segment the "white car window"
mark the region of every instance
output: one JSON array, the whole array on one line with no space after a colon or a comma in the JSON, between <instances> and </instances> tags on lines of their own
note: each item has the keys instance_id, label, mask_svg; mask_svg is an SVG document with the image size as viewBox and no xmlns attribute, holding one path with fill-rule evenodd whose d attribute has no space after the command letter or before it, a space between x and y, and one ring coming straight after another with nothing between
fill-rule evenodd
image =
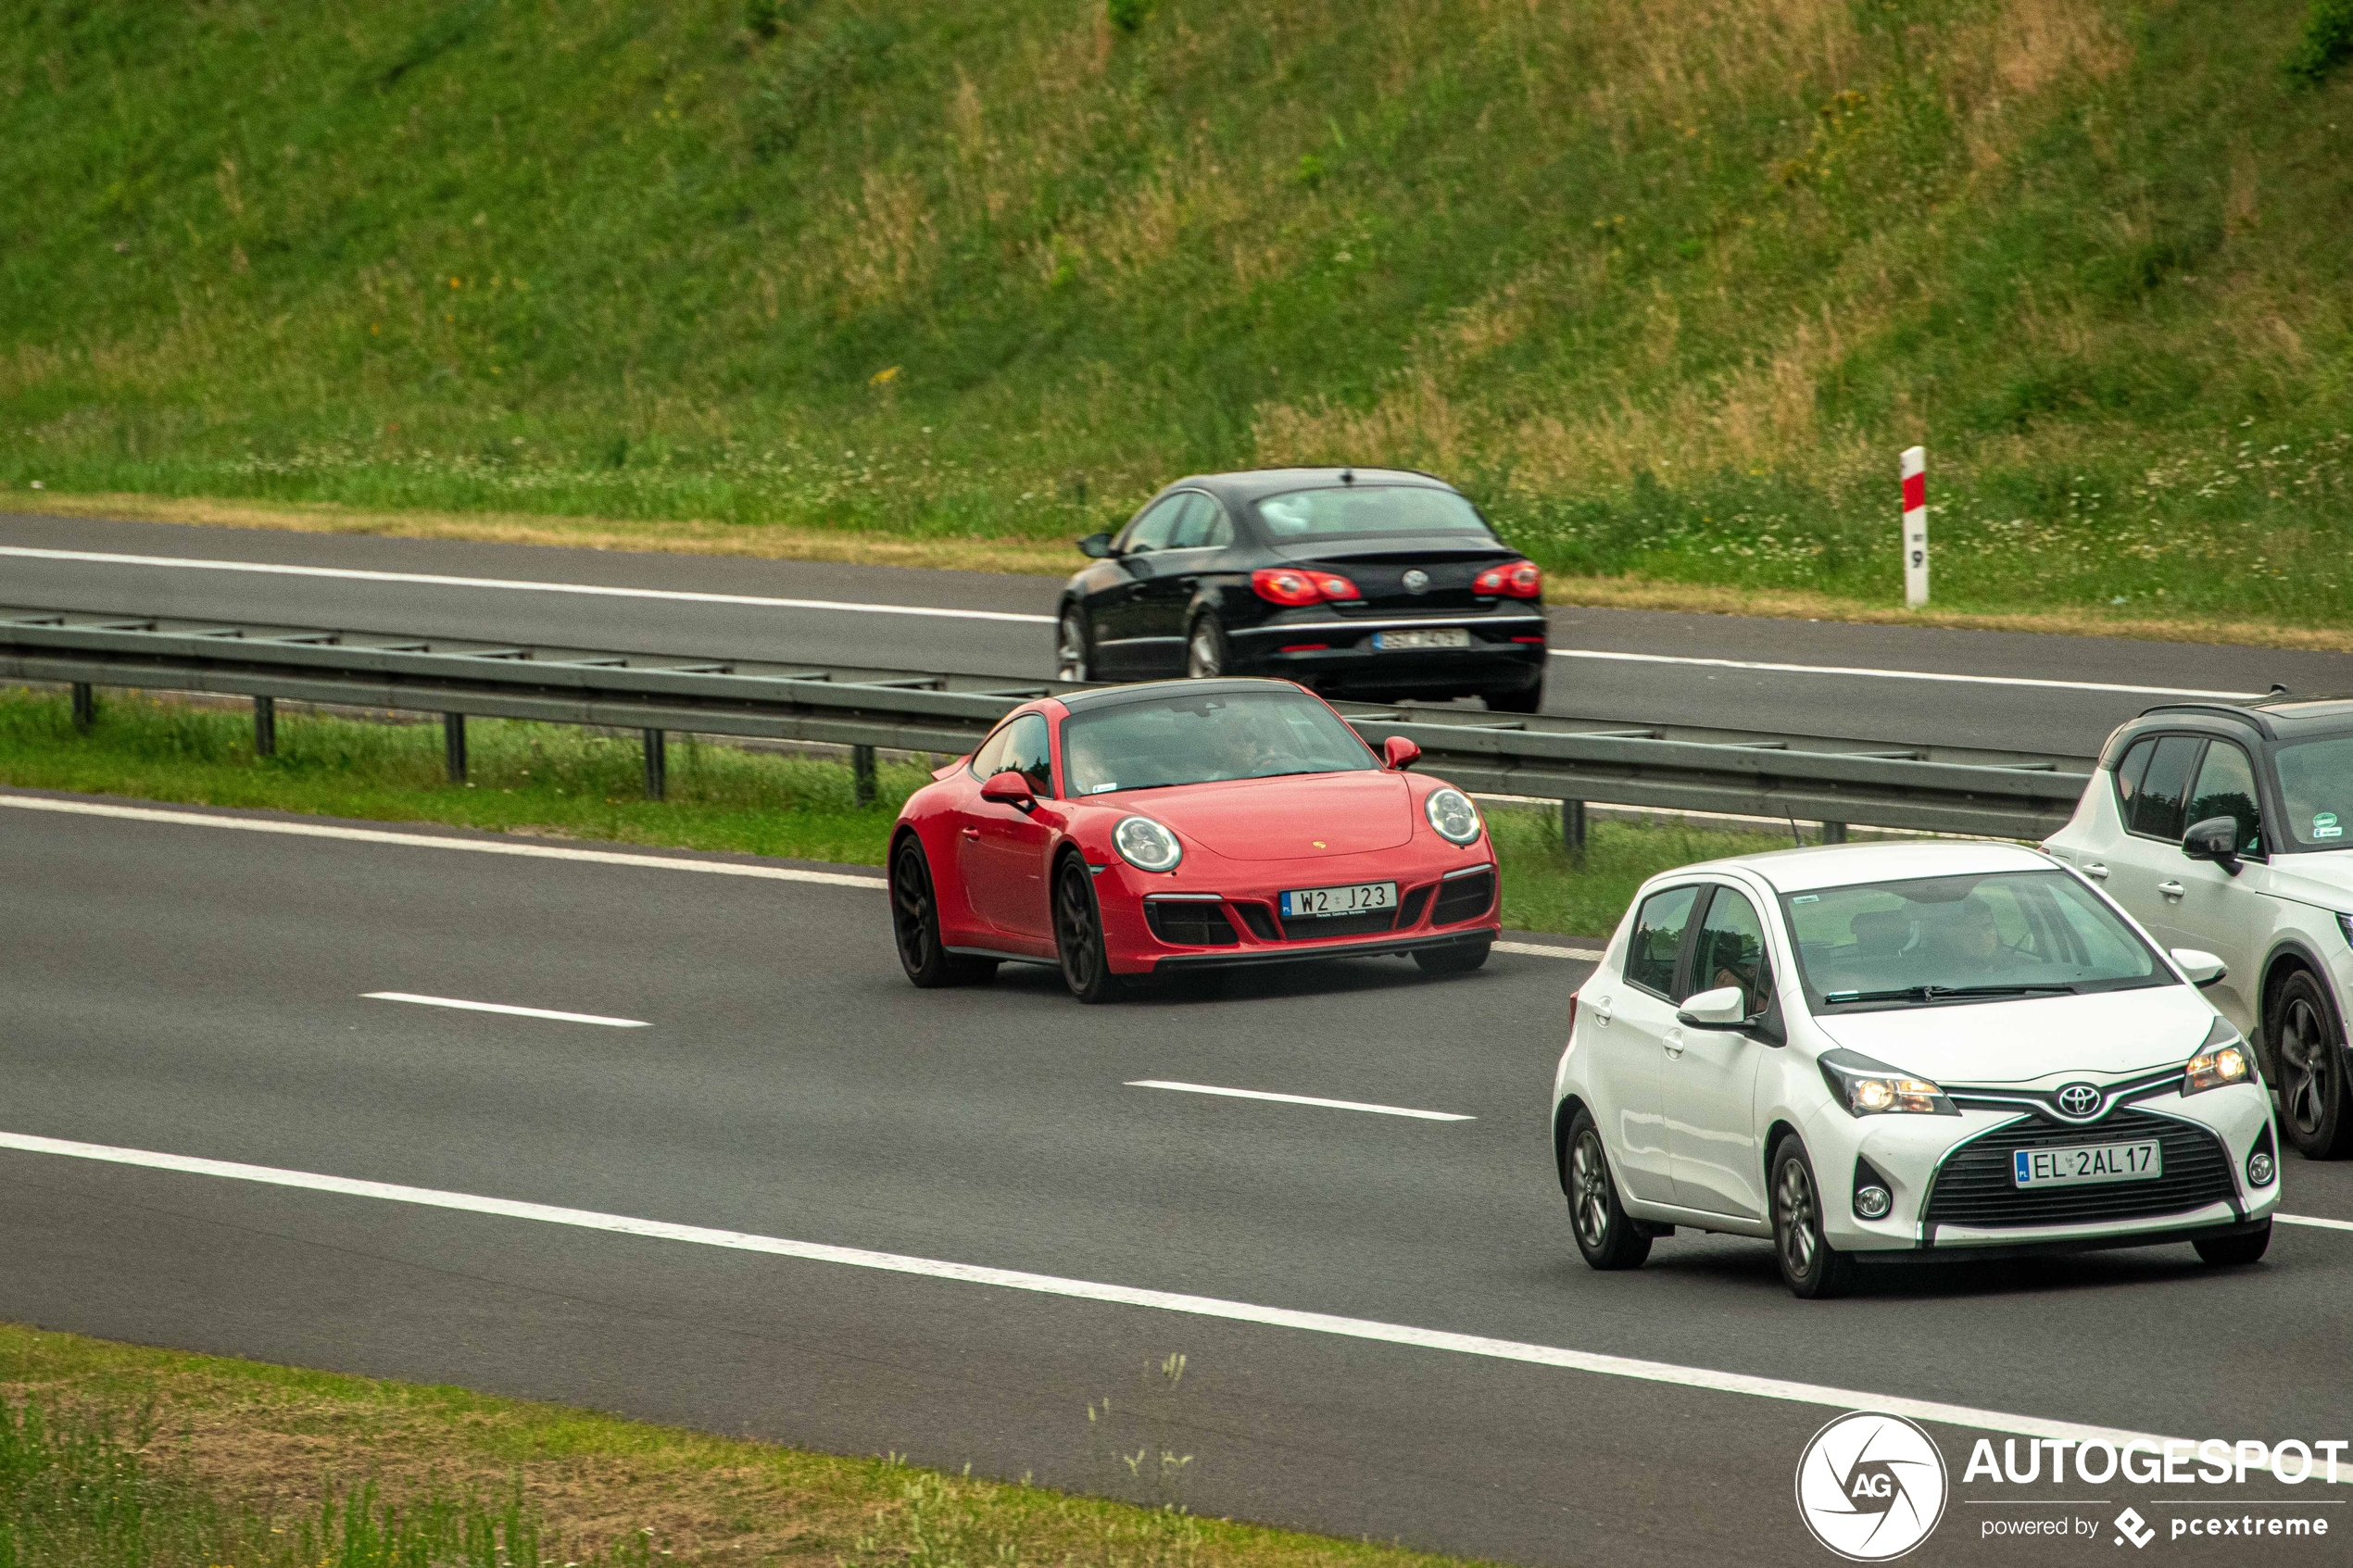
<instances>
[{"instance_id":1,"label":"white car window","mask_svg":"<svg viewBox=\"0 0 2353 1568\"><path fill-rule=\"evenodd\" d=\"M1659 892L1642 902L1629 940L1623 972L1628 982L1666 997L1672 994L1677 962L1699 888L1687 886Z\"/></svg>"},{"instance_id":2,"label":"white car window","mask_svg":"<svg viewBox=\"0 0 2353 1568\"><path fill-rule=\"evenodd\" d=\"M2284 745L2277 752L2277 768L2289 837L2306 848L2353 848L2353 836L2347 832L2353 823L2353 735Z\"/></svg>"},{"instance_id":3,"label":"white car window","mask_svg":"<svg viewBox=\"0 0 2353 1568\"><path fill-rule=\"evenodd\" d=\"M2102 991L2171 983L2153 952L2098 897L2061 872L2047 871L1972 874L1856 884L1788 896L1783 901L1809 1003L1816 1009L1931 1003L1959 996L1988 1000L2035 994Z\"/></svg>"},{"instance_id":4,"label":"white car window","mask_svg":"<svg viewBox=\"0 0 2353 1568\"><path fill-rule=\"evenodd\" d=\"M1689 994L1732 985L1743 992L1746 1014L1753 1017L1764 1010L1771 998L1773 980L1762 922L1752 901L1730 886L1718 886L1714 892L1699 934L1689 975L1683 989Z\"/></svg>"},{"instance_id":5,"label":"white car window","mask_svg":"<svg viewBox=\"0 0 2353 1568\"><path fill-rule=\"evenodd\" d=\"M2218 739L2210 743L2191 792L2185 817L2190 826L2219 817L2232 818L2237 825L2239 852L2243 855L2260 855L2262 850L2259 797L2252 763L2244 749L2230 742Z\"/></svg>"}]
</instances>

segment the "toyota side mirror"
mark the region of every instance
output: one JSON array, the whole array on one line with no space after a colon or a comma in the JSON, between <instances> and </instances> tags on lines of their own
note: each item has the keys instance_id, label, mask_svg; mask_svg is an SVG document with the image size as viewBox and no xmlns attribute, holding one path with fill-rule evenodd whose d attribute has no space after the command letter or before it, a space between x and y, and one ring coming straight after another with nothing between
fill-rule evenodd
<instances>
[{"instance_id":1,"label":"toyota side mirror","mask_svg":"<svg viewBox=\"0 0 2353 1568\"><path fill-rule=\"evenodd\" d=\"M985 801L1009 806L1024 812L1033 809L1035 805L1034 792L1027 778L1017 770L1007 770L993 775L983 782L980 793Z\"/></svg>"},{"instance_id":2,"label":"toyota side mirror","mask_svg":"<svg viewBox=\"0 0 2353 1568\"><path fill-rule=\"evenodd\" d=\"M1411 767L1421 756L1421 748L1416 742L1405 736L1392 735L1384 740L1382 748L1385 765L1390 771L1403 771Z\"/></svg>"},{"instance_id":3,"label":"toyota side mirror","mask_svg":"<svg viewBox=\"0 0 2353 1568\"><path fill-rule=\"evenodd\" d=\"M1101 559L1112 555L1112 535L1106 532L1097 532L1076 541L1076 546L1083 555L1090 558Z\"/></svg>"},{"instance_id":4,"label":"toyota side mirror","mask_svg":"<svg viewBox=\"0 0 2353 1568\"><path fill-rule=\"evenodd\" d=\"M1745 994L1739 985L1718 987L1699 993L1686 999L1678 1014L1678 1022L1687 1027L1706 1030L1738 1030L1747 1025L1749 1019Z\"/></svg>"},{"instance_id":5,"label":"toyota side mirror","mask_svg":"<svg viewBox=\"0 0 2353 1568\"><path fill-rule=\"evenodd\" d=\"M2228 976L2227 966L2218 955L2205 950L2183 947L2169 949L2169 956L2193 985L2201 989L2210 988Z\"/></svg>"},{"instance_id":6,"label":"toyota side mirror","mask_svg":"<svg viewBox=\"0 0 2353 1568\"><path fill-rule=\"evenodd\" d=\"M2232 874L2236 874L2241 860L2238 852L2239 828L2235 818L2215 817L2199 822L2188 829L2182 842L2183 853L2191 859L2214 862Z\"/></svg>"}]
</instances>

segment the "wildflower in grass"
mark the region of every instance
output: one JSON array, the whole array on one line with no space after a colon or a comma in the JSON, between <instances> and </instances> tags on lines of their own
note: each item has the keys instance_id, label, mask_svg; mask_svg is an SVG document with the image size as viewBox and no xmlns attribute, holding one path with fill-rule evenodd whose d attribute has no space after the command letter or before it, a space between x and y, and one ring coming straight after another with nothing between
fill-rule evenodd
<instances>
[{"instance_id":1,"label":"wildflower in grass","mask_svg":"<svg viewBox=\"0 0 2353 1568\"><path fill-rule=\"evenodd\" d=\"M901 370L901 366L894 365L877 371L870 379L870 385L887 386L897 379Z\"/></svg>"}]
</instances>

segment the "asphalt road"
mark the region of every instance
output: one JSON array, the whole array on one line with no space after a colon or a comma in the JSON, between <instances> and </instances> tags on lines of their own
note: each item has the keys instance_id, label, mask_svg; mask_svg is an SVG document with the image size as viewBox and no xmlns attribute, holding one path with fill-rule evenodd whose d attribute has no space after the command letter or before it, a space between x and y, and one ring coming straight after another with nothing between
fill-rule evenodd
<instances>
[{"instance_id":1,"label":"asphalt road","mask_svg":"<svg viewBox=\"0 0 2353 1568\"><path fill-rule=\"evenodd\" d=\"M2184 1248L1877 1275L1849 1301L1793 1301L1761 1243L1677 1236L1639 1273L1597 1275L1577 1260L1550 1165L1544 1100L1577 961L1501 953L1481 974L1433 983L1399 960L1238 976L1227 988L1082 1010L1042 971L1009 970L988 989L918 994L896 972L878 890L0 808L0 1131L382 1182L1522 1342L2029 1416L2186 1436L2352 1437L2353 1232L2283 1225L2263 1266L2208 1272ZM601 1407L665 1422L1112 1492L1125 1474L1084 1411L1111 1395L1117 1443L1194 1455L1183 1499L1200 1511L1533 1563L1820 1563L1790 1499L1800 1447L1834 1411L1817 1404L1015 1287L49 1154L0 1149L0 1317L98 1335ZM1960 1476L1977 1430L1937 1424L1956 1501L1917 1562L2115 1561L2109 1539L1982 1541L1986 1522L2137 1509L2162 1524L2167 1499L2293 1499L2300 1515L2345 1516L2353 1488L1993 1486ZM1131 1079L1173 1080L1452 1112L1444 1122L1136 1088ZM2353 1221L2353 1170L2288 1161L2287 1210ZM639 1020L634 1029L367 999L381 990ZM2342 1562L2342 1540L2265 1545L2279 1562ZM1188 1361L1173 1391L1146 1374L1174 1351ZM2245 1562L2243 1541L2167 1553Z\"/></svg>"},{"instance_id":2,"label":"asphalt road","mask_svg":"<svg viewBox=\"0 0 2353 1568\"><path fill-rule=\"evenodd\" d=\"M706 657L819 661L1033 677L1050 674L1055 583L1038 577L176 526L0 514L0 601L99 611L240 619L384 632L515 640ZM2275 682L2304 691L2353 691L2353 655L1562 607L1551 610L1553 650L1547 709L1577 716L2088 756L2115 724L2175 692L2264 692ZM474 579L472 584L218 570L86 558L112 555ZM832 608L739 604L481 586L481 580L824 601ZM39 558L6 551L69 551L84 558Z\"/></svg>"}]
</instances>

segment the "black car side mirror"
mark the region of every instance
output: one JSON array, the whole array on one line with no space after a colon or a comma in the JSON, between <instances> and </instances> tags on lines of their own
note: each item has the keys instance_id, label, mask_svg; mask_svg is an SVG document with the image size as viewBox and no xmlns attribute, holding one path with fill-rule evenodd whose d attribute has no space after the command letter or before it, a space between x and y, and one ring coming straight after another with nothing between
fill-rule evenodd
<instances>
[{"instance_id":1,"label":"black car side mirror","mask_svg":"<svg viewBox=\"0 0 2353 1568\"><path fill-rule=\"evenodd\" d=\"M2190 859L2214 862L2235 875L2241 864L2238 850L2239 827L2235 818L2215 817L2199 822L2188 829L2182 842L2183 852Z\"/></svg>"},{"instance_id":2,"label":"black car side mirror","mask_svg":"<svg viewBox=\"0 0 2353 1568\"><path fill-rule=\"evenodd\" d=\"M1112 535L1107 532L1097 532L1076 541L1076 546L1085 557L1097 559L1105 558L1112 555Z\"/></svg>"}]
</instances>

